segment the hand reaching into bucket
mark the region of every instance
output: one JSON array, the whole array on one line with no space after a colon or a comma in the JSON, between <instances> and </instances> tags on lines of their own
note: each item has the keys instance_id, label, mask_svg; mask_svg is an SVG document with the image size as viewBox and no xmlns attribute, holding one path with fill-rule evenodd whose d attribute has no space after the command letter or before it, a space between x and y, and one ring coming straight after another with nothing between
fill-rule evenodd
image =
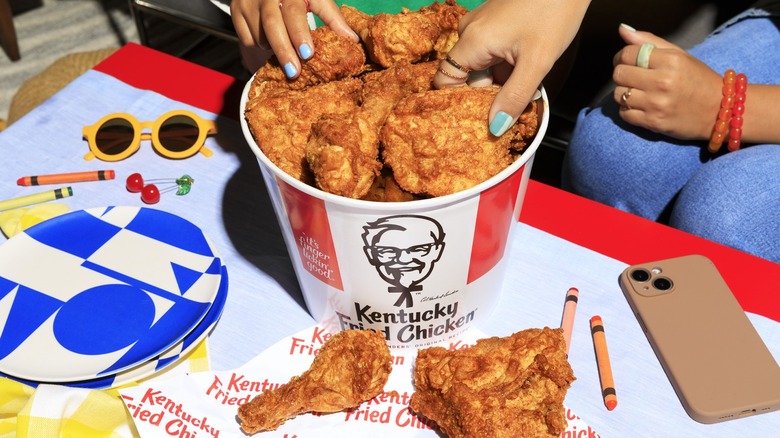
<instances>
[{"instance_id":1,"label":"hand reaching into bucket","mask_svg":"<svg viewBox=\"0 0 780 438\"><path fill-rule=\"evenodd\" d=\"M505 84L496 97L489 112L490 130L493 135L499 136L512 126L532 98L539 85L574 38L590 2L586 0L554 0L543 2L535 0L489 0L461 18L459 29L459 39L449 52L449 56L441 65L441 69L434 79L434 84L437 88L465 85L482 86L498 83Z\"/></svg>"},{"instance_id":2,"label":"hand reaching into bucket","mask_svg":"<svg viewBox=\"0 0 780 438\"><path fill-rule=\"evenodd\" d=\"M238 38L242 56L245 66L251 72L255 71L275 54L289 79L296 78L301 70L301 60L309 59L313 55L315 48L312 41L307 15L308 10L316 15L328 26L338 34L357 42L359 38L346 23L337 5L331 0L232 0L231 5L231 15Z\"/></svg>"}]
</instances>

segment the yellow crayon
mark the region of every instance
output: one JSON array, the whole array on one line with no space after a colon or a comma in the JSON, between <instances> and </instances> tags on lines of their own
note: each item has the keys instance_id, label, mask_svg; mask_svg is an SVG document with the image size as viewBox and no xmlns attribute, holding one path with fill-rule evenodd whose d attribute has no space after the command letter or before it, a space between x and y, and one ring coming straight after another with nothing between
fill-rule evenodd
<instances>
[{"instance_id":1,"label":"yellow crayon","mask_svg":"<svg viewBox=\"0 0 780 438\"><path fill-rule=\"evenodd\" d=\"M48 191L2 201L0 201L0 211L4 211L26 206L45 202L72 196L73 192L71 186Z\"/></svg>"}]
</instances>

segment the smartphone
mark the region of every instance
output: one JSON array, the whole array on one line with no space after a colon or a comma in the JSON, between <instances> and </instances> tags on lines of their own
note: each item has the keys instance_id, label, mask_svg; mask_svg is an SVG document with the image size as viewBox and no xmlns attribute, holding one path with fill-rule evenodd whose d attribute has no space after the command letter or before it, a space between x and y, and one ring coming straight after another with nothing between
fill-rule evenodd
<instances>
[{"instance_id":1,"label":"smartphone","mask_svg":"<svg viewBox=\"0 0 780 438\"><path fill-rule=\"evenodd\" d=\"M711 260L701 255L690 255L681 257L634 265L627 268L620 275L619 282L623 292L688 415L700 423L715 423L774 411L780 409L780 368Z\"/></svg>"}]
</instances>

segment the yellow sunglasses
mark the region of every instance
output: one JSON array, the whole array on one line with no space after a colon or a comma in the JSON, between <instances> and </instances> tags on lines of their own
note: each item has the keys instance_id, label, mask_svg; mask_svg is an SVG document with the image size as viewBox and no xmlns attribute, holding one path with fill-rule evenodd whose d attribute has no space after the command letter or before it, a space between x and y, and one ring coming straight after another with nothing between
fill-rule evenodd
<instances>
[{"instance_id":1,"label":"yellow sunglasses","mask_svg":"<svg viewBox=\"0 0 780 438\"><path fill-rule=\"evenodd\" d=\"M120 161L135 153L140 147L141 140L151 140L153 147L159 154L172 159L183 159L200 152L208 158L214 153L204 146L206 135L215 134L217 130L215 122L203 119L191 111L183 110L175 110L164 114L153 122L140 122L130 114L122 113L109 114L94 124L83 128L83 136L88 142L91 151L83 157L89 161L96 157L104 161ZM141 132L144 129L150 129L150 133Z\"/></svg>"}]
</instances>

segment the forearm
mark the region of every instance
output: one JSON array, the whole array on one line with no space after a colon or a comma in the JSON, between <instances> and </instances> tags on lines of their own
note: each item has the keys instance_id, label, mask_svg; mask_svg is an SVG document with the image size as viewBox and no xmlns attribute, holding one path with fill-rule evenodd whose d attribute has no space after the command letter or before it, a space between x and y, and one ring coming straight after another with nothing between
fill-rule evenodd
<instances>
[{"instance_id":1,"label":"forearm","mask_svg":"<svg viewBox=\"0 0 780 438\"><path fill-rule=\"evenodd\" d=\"M765 143L780 144L780 106L776 103L780 101L780 85L771 85L749 84L746 94L742 143Z\"/></svg>"}]
</instances>

